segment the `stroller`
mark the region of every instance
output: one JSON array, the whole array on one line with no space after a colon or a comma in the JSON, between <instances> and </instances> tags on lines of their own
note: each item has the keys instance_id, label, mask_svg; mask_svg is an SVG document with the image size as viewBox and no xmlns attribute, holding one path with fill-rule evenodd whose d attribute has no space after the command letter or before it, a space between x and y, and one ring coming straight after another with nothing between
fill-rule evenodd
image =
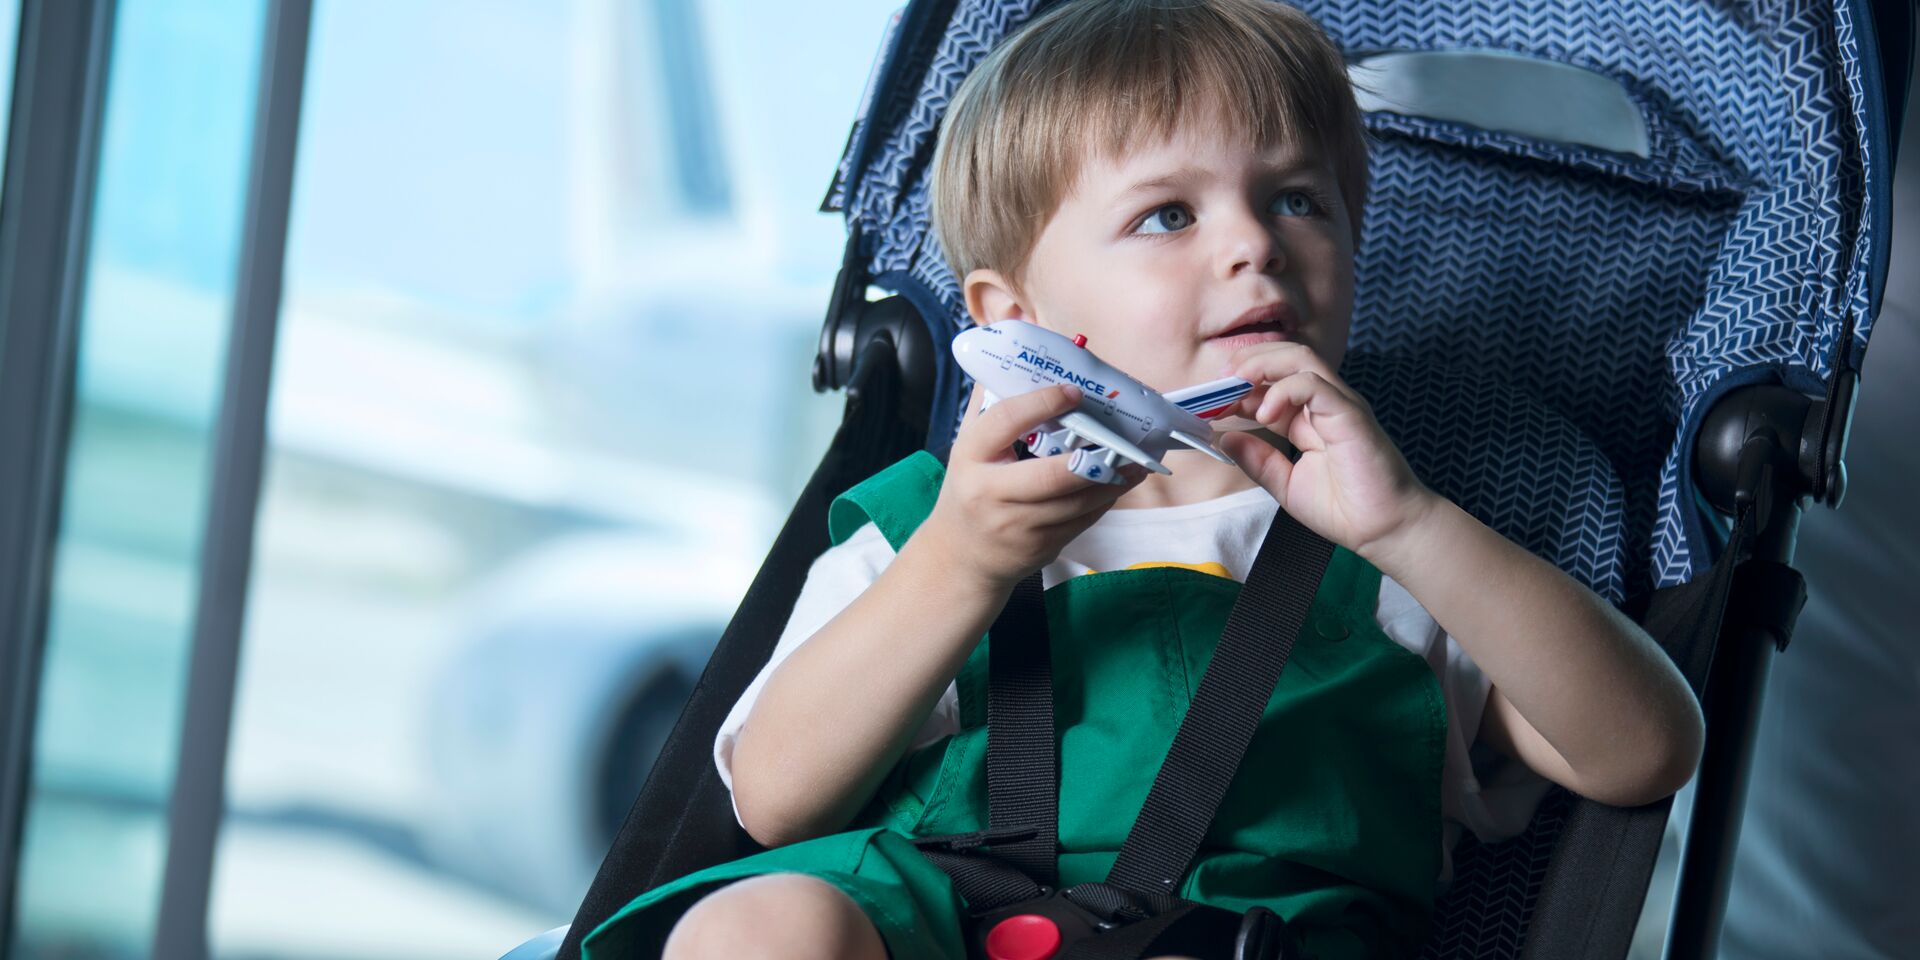
<instances>
[{"instance_id":1,"label":"stroller","mask_svg":"<svg viewBox=\"0 0 1920 960\"><path fill-rule=\"evenodd\" d=\"M1739 827L1755 722L1772 654L1786 647L1806 591L1790 564L1797 518L1810 498L1835 507L1844 495L1846 431L1887 268L1892 154L1911 68L1914 11L1907 0L1798 0L1746 5L1695 0L1411 2L1303 0L1353 64L1375 150L1346 375L1428 485L1625 609L1669 652L1704 703L1708 733L1669 934L1669 957L1714 954ZM823 209L845 212L850 236L814 364L815 389L846 389L846 417L726 632L571 925L524 944L511 958L578 957L580 940L633 897L671 878L760 850L737 824L709 753L716 727L769 655L813 559L827 547L826 506L835 496L911 451L949 447L970 387L945 345L967 323L958 287L928 229L927 164L944 108L963 77L999 39L1049 5L1045 0L914 0L895 18ZM1496 844L1463 840L1422 955L1433 957L1623 957L1665 832L1670 800L1625 810L1552 791L1522 835Z\"/></svg>"}]
</instances>

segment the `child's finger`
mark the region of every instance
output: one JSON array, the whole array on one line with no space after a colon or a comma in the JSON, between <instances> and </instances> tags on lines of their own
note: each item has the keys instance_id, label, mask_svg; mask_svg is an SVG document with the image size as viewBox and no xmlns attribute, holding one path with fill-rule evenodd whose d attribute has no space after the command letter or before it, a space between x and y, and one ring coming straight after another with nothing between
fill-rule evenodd
<instances>
[{"instance_id":1,"label":"child's finger","mask_svg":"<svg viewBox=\"0 0 1920 960\"><path fill-rule=\"evenodd\" d=\"M1339 390L1315 372L1302 371L1269 386L1254 416L1257 421L1294 441L1299 447L1299 438L1293 436L1288 428L1300 412L1307 412L1313 415L1313 428L1323 440L1332 441L1352 436L1344 425L1363 412L1351 397Z\"/></svg>"},{"instance_id":2,"label":"child's finger","mask_svg":"<svg viewBox=\"0 0 1920 960\"><path fill-rule=\"evenodd\" d=\"M1053 521L1042 520L1043 523L1074 519L1110 506L1121 496L1136 486L1137 482L1118 484L1108 484L1082 480L1083 485L1080 489L1063 495L1040 506Z\"/></svg>"},{"instance_id":3,"label":"child's finger","mask_svg":"<svg viewBox=\"0 0 1920 960\"><path fill-rule=\"evenodd\" d=\"M1231 374L1256 383L1277 381L1287 375L1303 370L1327 370L1327 366L1317 353L1303 343L1292 341L1253 344L1237 349L1229 363Z\"/></svg>"},{"instance_id":4,"label":"child's finger","mask_svg":"<svg viewBox=\"0 0 1920 960\"><path fill-rule=\"evenodd\" d=\"M1277 382L1299 373L1308 372L1317 374L1354 403L1364 406L1364 402L1332 369L1314 350L1302 343L1283 341L1274 343L1256 344L1241 348L1234 354L1232 374L1255 384Z\"/></svg>"},{"instance_id":5,"label":"child's finger","mask_svg":"<svg viewBox=\"0 0 1920 960\"><path fill-rule=\"evenodd\" d=\"M1007 458L1010 447L1044 421L1071 411L1079 404L1080 391L1073 386L1059 385L1001 399L962 428L955 442L956 451L976 460L1000 461Z\"/></svg>"},{"instance_id":6,"label":"child's finger","mask_svg":"<svg viewBox=\"0 0 1920 960\"><path fill-rule=\"evenodd\" d=\"M1124 484L1108 484L1085 481L1082 489L1034 506L1037 527L1046 528L1078 523L1081 527L1090 526L1100 513L1112 506L1118 498L1135 487L1146 474L1143 470L1140 476Z\"/></svg>"},{"instance_id":7,"label":"child's finger","mask_svg":"<svg viewBox=\"0 0 1920 960\"><path fill-rule=\"evenodd\" d=\"M1107 484L1089 480L1072 473L1067 467L1071 453L1063 454L1041 457L1009 465L998 471L991 481L995 495L1010 502L1036 504L1078 494L1089 489L1122 489L1135 483L1146 474L1142 467L1130 473L1122 466L1122 475L1131 478L1128 484Z\"/></svg>"},{"instance_id":8,"label":"child's finger","mask_svg":"<svg viewBox=\"0 0 1920 960\"><path fill-rule=\"evenodd\" d=\"M971 390L965 413L962 419L963 423L971 422L979 415L980 409L984 402L985 392L984 386L976 381Z\"/></svg>"}]
</instances>

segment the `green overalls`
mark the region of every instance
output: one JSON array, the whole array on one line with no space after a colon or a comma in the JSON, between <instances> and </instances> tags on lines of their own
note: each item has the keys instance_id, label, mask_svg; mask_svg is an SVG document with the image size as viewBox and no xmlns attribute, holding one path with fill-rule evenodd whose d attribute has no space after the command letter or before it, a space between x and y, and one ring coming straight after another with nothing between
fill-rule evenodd
<instances>
[{"instance_id":1,"label":"green overalls","mask_svg":"<svg viewBox=\"0 0 1920 960\"><path fill-rule=\"evenodd\" d=\"M1447 718L1440 686L1426 662L1383 634L1374 619L1381 574L1357 556L1336 546L1288 663L1239 770L1177 896L1239 911L1261 904L1284 917L1319 960L1412 956L1424 936L1440 864L1440 784ZM1241 588L1228 578L1171 565L1078 575L1046 590L1059 751L1059 886L1104 880L1162 762ZM657 956L671 925L695 900L726 881L779 871L813 874L846 891L876 924L896 960L965 957L964 906L949 880L906 839L986 828L986 643L983 639L957 676L961 732L905 756L849 831L802 842L689 874L639 896L584 940L591 960ZM919 451L839 496L829 509L830 534L836 545L870 519L897 551L933 508L944 471L937 458Z\"/></svg>"}]
</instances>

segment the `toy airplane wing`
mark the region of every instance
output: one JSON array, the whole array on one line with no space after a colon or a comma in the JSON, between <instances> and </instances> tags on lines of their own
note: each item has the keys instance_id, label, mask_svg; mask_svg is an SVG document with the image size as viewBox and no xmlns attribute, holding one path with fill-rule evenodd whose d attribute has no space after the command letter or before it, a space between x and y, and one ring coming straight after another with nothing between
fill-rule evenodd
<instances>
[{"instance_id":1,"label":"toy airplane wing","mask_svg":"<svg viewBox=\"0 0 1920 960\"><path fill-rule=\"evenodd\" d=\"M1209 438L1196 437L1183 431L1175 430L1169 432L1173 438L1201 452L1218 461L1231 465L1236 463L1213 444Z\"/></svg>"},{"instance_id":2,"label":"toy airplane wing","mask_svg":"<svg viewBox=\"0 0 1920 960\"><path fill-rule=\"evenodd\" d=\"M1140 464L1156 474L1170 475L1171 471L1140 448L1122 438L1112 430L1090 415L1080 411L1074 411L1057 418L1060 425L1091 442L1099 444Z\"/></svg>"},{"instance_id":3,"label":"toy airplane wing","mask_svg":"<svg viewBox=\"0 0 1920 960\"><path fill-rule=\"evenodd\" d=\"M1234 403L1251 390L1252 383L1237 377L1227 377L1162 394L1166 400L1185 411L1203 419L1213 419L1225 413Z\"/></svg>"}]
</instances>

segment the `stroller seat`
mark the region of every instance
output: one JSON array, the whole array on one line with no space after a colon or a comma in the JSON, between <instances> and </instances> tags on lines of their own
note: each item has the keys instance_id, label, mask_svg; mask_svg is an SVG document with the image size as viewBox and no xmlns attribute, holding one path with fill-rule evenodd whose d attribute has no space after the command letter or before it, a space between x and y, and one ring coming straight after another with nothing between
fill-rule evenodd
<instances>
[{"instance_id":1,"label":"stroller seat","mask_svg":"<svg viewBox=\"0 0 1920 960\"><path fill-rule=\"evenodd\" d=\"M1791 518L1805 496L1838 503L1845 425L1886 268L1891 89L1904 91L1911 38L1910 10L1846 0L1735 4L1661 0L1454 3L1308 0L1300 3L1356 62L1383 52L1471 50L1579 69L1612 84L1642 137L1631 151L1383 108L1365 117L1374 144L1347 375L1427 484L1635 615L1676 660L1695 689L1732 690L1709 700L1709 745L1695 815L1736 820L1754 700L1733 690L1793 625L1788 576ZM913 449L949 446L971 386L944 346L967 323L959 289L928 226L928 164L942 112L963 77L999 39L1048 5L1040 0L915 0L899 15L823 208L845 213L851 238L814 367L816 388L847 387L848 415L721 642L568 933L556 953L575 958L581 938L630 899L661 881L758 850L737 826L709 755L714 729L770 652L810 563L826 546L825 506L835 495ZM1624 956L1646 889L1669 804L1617 810L1555 790L1520 837L1497 844L1464 843L1424 955L1433 957ZM1685 873L1707 910L1675 956L1709 953L1725 891L1725 833L1701 833L1703 868ZM1746 427L1755 422L1790 453L1765 462ZM1702 435L1728 448L1726 457L1696 466Z\"/></svg>"}]
</instances>

